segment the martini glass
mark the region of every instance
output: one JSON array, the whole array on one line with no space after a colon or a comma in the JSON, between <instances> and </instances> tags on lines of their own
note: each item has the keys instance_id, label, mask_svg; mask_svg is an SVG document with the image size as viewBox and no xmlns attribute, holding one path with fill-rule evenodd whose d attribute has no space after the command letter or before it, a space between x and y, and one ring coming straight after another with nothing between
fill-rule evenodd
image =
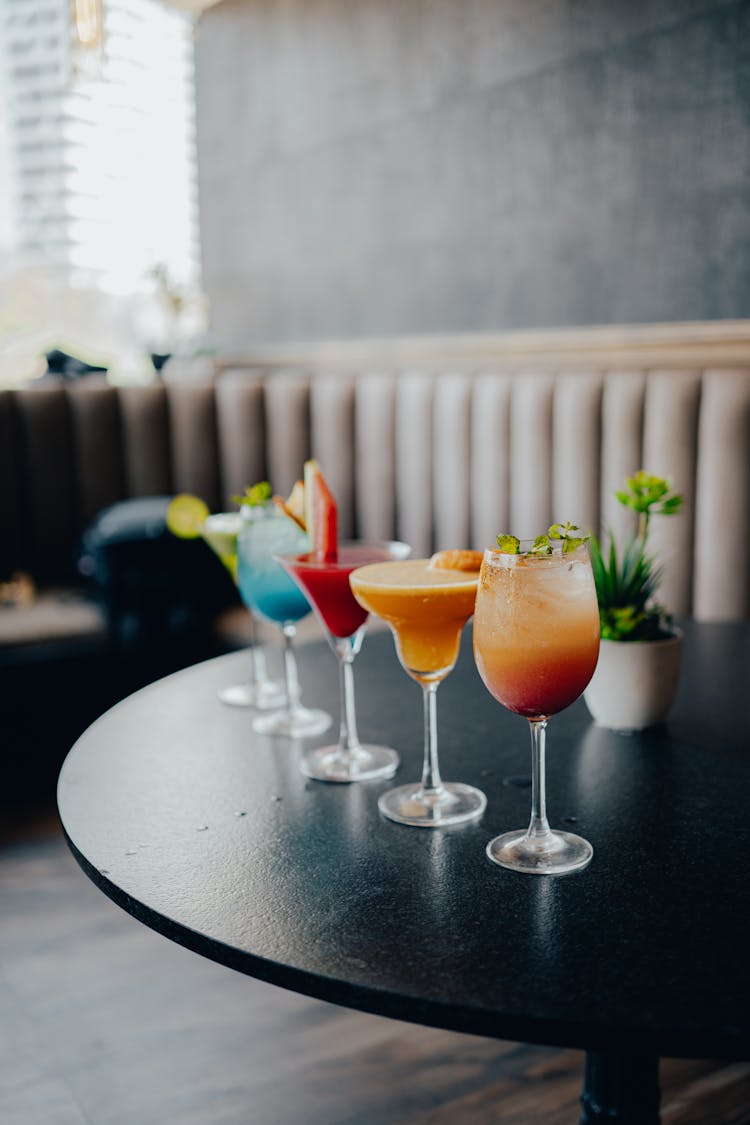
<instances>
[{"instance_id":1,"label":"martini glass","mask_svg":"<svg viewBox=\"0 0 750 1125\"><path fill-rule=\"evenodd\" d=\"M284 644L285 699L280 710L253 718L253 729L258 733L296 738L320 734L332 724L331 716L325 711L308 709L302 705L294 643L297 622L311 613L311 606L296 584L286 573L275 557L278 553L309 550L309 539L296 523L273 504L256 507L254 516L240 531L237 542L238 583L243 599L258 616L279 626Z\"/></svg>"},{"instance_id":2,"label":"martini glass","mask_svg":"<svg viewBox=\"0 0 750 1125\"><path fill-rule=\"evenodd\" d=\"M340 695L340 731L338 743L309 751L301 758L300 767L305 775L318 780L345 783L393 777L399 763L399 756L393 748L361 742L357 730L353 670L353 662L362 645L368 613L354 598L349 583L350 572L368 563L408 557L410 550L408 544L392 541L376 542L343 542L338 545L337 559L323 562L310 553L280 556L279 561L307 596L324 628L330 645L338 659Z\"/></svg>"},{"instance_id":3,"label":"martini glass","mask_svg":"<svg viewBox=\"0 0 750 1125\"><path fill-rule=\"evenodd\" d=\"M473 613L478 573L433 567L427 559L375 563L354 571L350 577L351 589L361 606L385 619L391 628L402 667L423 689L424 723L424 756L421 782L395 788L381 795L378 805L384 816L400 823L420 827L434 828L458 824L479 816L486 806L486 797L480 790L462 783L446 783L441 780L438 758L436 694L439 686L453 668L458 656L462 629Z\"/></svg>"},{"instance_id":4,"label":"martini glass","mask_svg":"<svg viewBox=\"0 0 750 1125\"><path fill-rule=\"evenodd\" d=\"M218 694L220 700L229 705L255 708L259 710L273 709L282 706L286 697L283 680L268 677L264 649L257 643L255 615L247 600L243 596L243 601L249 612L250 632L250 665L248 677L245 681L219 689ZM204 522L201 535L229 571L233 579L237 584L237 540L240 532L248 520L253 518L254 508L245 507L241 512L226 512L209 515Z\"/></svg>"},{"instance_id":5,"label":"martini glass","mask_svg":"<svg viewBox=\"0 0 750 1125\"><path fill-rule=\"evenodd\" d=\"M495 863L515 871L537 874L565 874L585 867L594 855L591 843L572 833L551 830L546 814L545 745L548 718L578 699L594 673L598 657L600 628L597 598L587 548L583 545L564 554L558 545L551 555L507 554L489 548L484 554L474 620L474 654L479 673L490 693L506 708L529 719L532 739L532 807L529 828L502 834L488 843L487 856ZM521 553L533 545L521 543Z\"/></svg>"}]
</instances>

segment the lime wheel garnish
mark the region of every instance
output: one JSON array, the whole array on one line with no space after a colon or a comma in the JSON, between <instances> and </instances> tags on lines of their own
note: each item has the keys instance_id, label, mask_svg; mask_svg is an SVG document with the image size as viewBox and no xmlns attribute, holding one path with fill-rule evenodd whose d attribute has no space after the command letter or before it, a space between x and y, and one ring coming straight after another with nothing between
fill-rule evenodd
<instances>
[{"instance_id":1,"label":"lime wheel garnish","mask_svg":"<svg viewBox=\"0 0 750 1125\"><path fill-rule=\"evenodd\" d=\"M198 497L191 494L181 493L172 498L166 512L166 526L171 533L180 538L187 539L193 539L202 535L204 522L209 515L209 509L206 503Z\"/></svg>"}]
</instances>

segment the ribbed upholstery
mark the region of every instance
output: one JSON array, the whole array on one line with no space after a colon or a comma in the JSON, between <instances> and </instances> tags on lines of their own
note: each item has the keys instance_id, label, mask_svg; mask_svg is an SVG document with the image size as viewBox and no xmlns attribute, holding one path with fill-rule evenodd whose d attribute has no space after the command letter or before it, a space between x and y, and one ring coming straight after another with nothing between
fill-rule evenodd
<instances>
[{"instance_id":1,"label":"ribbed upholstery","mask_svg":"<svg viewBox=\"0 0 750 1125\"><path fill-rule=\"evenodd\" d=\"M643 465L656 474L668 477L679 484L679 489L685 498L684 508L679 518L659 520L654 518L649 534L649 541L653 552L664 565L664 573L658 597L676 614L688 613L691 603L695 482L697 455L697 429L700 388L700 373L693 371L664 372L654 371L648 376L644 413Z\"/></svg>"},{"instance_id":2,"label":"ribbed upholstery","mask_svg":"<svg viewBox=\"0 0 750 1125\"><path fill-rule=\"evenodd\" d=\"M169 384L167 388L169 410L173 482L176 491L193 493L203 497L212 509L218 508L220 497L218 444L216 428L216 405L213 385L209 383Z\"/></svg>"},{"instance_id":3,"label":"ribbed upholstery","mask_svg":"<svg viewBox=\"0 0 750 1125\"><path fill-rule=\"evenodd\" d=\"M704 375L698 433L693 595L692 611L700 620L730 620L750 615L750 370L741 371L709 371Z\"/></svg>"},{"instance_id":4,"label":"ribbed upholstery","mask_svg":"<svg viewBox=\"0 0 750 1125\"><path fill-rule=\"evenodd\" d=\"M75 483L78 499L78 517L82 524L87 525L99 511L124 497L124 467L118 393L115 388L97 380L82 382L79 393L68 396L71 416L72 442L76 478Z\"/></svg>"},{"instance_id":5,"label":"ribbed upholstery","mask_svg":"<svg viewBox=\"0 0 750 1125\"><path fill-rule=\"evenodd\" d=\"M395 425L395 378L385 373L367 373L355 381L355 486L358 535L365 539L382 539L391 537L396 531Z\"/></svg>"},{"instance_id":6,"label":"ribbed upholstery","mask_svg":"<svg viewBox=\"0 0 750 1125\"><path fill-rule=\"evenodd\" d=\"M275 491L286 496L301 473L304 462L310 455L310 424L309 377L295 372L278 372L265 383L267 434L267 451L268 477Z\"/></svg>"},{"instance_id":7,"label":"ribbed upholstery","mask_svg":"<svg viewBox=\"0 0 750 1125\"><path fill-rule=\"evenodd\" d=\"M311 453L320 464L326 479L337 501L339 534L343 538L353 537L355 524L354 511L355 494L354 423L355 398L354 393L354 380L345 376L318 374L312 382L310 389Z\"/></svg>"},{"instance_id":8,"label":"ribbed upholstery","mask_svg":"<svg viewBox=\"0 0 750 1125\"><path fill-rule=\"evenodd\" d=\"M19 476L21 517L24 543L22 565L42 583L69 580L73 572L77 529L80 525L76 504L73 447L68 400L65 390L55 386L41 386L31 389L18 391L14 395L18 428L18 450L22 468Z\"/></svg>"},{"instance_id":9,"label":"ribbed upholstery","mask_svg":"<svg viewBox=\"0 0 750 1125\"><path fill-rule=\"evenodd\" d=\"M493 542L497 533L510 529L510 409L513 378L509 373L486 373L475 379L471 407L471 461L470 480L471 546L480 549Z\"/></svg>"},{"instance_id":10,"label":"ribbed upholstery","mask_svg":"<svg viewBox=\"0 0 750 1125\"><path fill-rule=\"evenodd\" d=\"M22 543L20 517L21 492L19 474L20 462L17 447L14 420L14 397L9 391L0 391L0 579L9 577L21 564L22 554Z\"/></svg>"},{"instance_id":11,"label":"ribbed upholstery","mask_svg":"<svg viewBox=\"0 0 750 1125\"><path fill-rule=\"evenodd\" d=\"M166 495L174 489L171 468L171 452L166 391L164 385L122 387L119 390L126 492L128 496Z\"/></svg>"},{"instance_id":12,"label":"ribbed upholstery","mask_svg":"<svg viewBox=\"0 0 750 1125\"><path fill-rule=\"evenodd\" d=\"M507 530L521 538L528 538L546 530L552 519L552 452L554 376L548 373L530 373L514 379L511 397L510 490L510 525Z\"/></svg>"},{"instance_id":13,"label":"ribbed upholstery","mask_svg":"<svg viewBox=\"0 0 750 1125\"><path fill-rule=\"evenodd\" d=\"M646 467L643 458L643 420L646 377L643 371L617 371L609 374L604 381L602 404L600 507L602 532L612 532L618 542L635 532L637 521L635 515L618 503L614 494L634 469Z\"/></svg>"},{"instance_id":14,"label":"ribbed upholstery","mask_svg":"<svg viewBox=\"0 0 750 1125\"><path fill-rule=\"evenodd\" d=\"M92 382L0 393L0 580L14 569L28 569L39 582L62 582L69 574L80 532L97 509L123 497L187 490L201 494L214 510L228 507L231 496L258 479L270 479L276 492L287 493L311 453L319 459L339 503L341 533L371 538L396 537L408 540L417 556L448 546L486 546L502 530L524 537L544 531L552 521L571 519L586 528L612 529L620 541L634 528L634 518L614 501L613 492L638 468L669 475L687 499L683 515L653 522L652 546L666 567L660 596L673 612L716 621L750 616L750 368L608 367L604 356L597 368L441 370L339 371L234 369L206 382L116 388Z\"/></svg>"},{"instance_id":15,"label":"ribbed upholstery","mask_svg":"<svg viewBox=\"0 0 750 1125\"><path fill-rule=\"evenodd\" d=\"M433 512L433 376L424 373L408 372L399 376L396 383L395 460L397 537L411 544L415 556L427 555L432 550L434 529Z\"/></svg>"},{"instance_id":16,"label":"ribbed upholstery","mask_svg":"<svg viewBox=\"0 0 750 1125\"><path fill-rule=\"evenodd\" d=\"M601 414L602 380L597 373L572 373L556 380L553 409L552 472L552 518L554 523L569 520L583 529L599 529L599 491L601 448Z\"/></svg>"},{"instance_id":17,"label":"ribbed upholstery","mask_svg":"<svg viewBox=\"0 0 750 1125\"><path fill-rule=\"evenodd\" d=\"M433 408L433 488L434 544L437 549L449 548L457 543L468 544L470 540L471 436L471 400L473 381L470 376L463 374L446 374L436 378Z\"/></svg>"},{"instance_id":18,"label":"ribbed upholstery","mask_svg":"<svg viewBox=\"0 0 750 1125\"><path fill-rule=\"evenodd\" d=\"M263 378L245 372L228 369L216 385L216 412L221 482L222 507L231 510L233 496L243 493L245 487L264 479L266 468L266 428Z\"/></svg>"}]
</instances>

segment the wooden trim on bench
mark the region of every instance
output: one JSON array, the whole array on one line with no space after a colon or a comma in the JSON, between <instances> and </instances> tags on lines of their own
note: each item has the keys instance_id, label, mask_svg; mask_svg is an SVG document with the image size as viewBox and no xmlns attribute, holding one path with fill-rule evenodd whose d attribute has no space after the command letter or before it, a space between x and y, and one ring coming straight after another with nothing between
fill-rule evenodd
<instances>
[{"instance_id":1,"label":"wooden trim on bench","mask_svg":"<svg viewBox=\"0 0 750 1125\"><path fill-rule=\"evenodd\" d=\"M750 366L750 320L717 321L554 329L512 332L315 341L257 345L240 356L224 357L217 361L217 372L234 367L327 369L333 372L351 370L426 370L514 368L605 368L644 369L663 367L714 368Z\"/></svg>"}]
</instances>

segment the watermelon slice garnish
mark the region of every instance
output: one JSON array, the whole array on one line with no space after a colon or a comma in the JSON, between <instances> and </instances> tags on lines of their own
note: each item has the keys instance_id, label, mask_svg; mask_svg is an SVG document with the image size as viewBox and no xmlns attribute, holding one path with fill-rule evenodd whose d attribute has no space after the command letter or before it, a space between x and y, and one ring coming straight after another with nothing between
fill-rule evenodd
<instances>
[{"instance_id":1,"label":"watermelon slice garnish","mask_svg":"<svg viewBox=\"0 0 750 1125\"><path fill-rule=\"evenodd\" d=\"M311 539L312 553L317 560L323 562L336 562L338 554L338 529L337 506L317 461L312 459L304 463L304 501L306 530Z\"/></svg>"}]
</instances>

